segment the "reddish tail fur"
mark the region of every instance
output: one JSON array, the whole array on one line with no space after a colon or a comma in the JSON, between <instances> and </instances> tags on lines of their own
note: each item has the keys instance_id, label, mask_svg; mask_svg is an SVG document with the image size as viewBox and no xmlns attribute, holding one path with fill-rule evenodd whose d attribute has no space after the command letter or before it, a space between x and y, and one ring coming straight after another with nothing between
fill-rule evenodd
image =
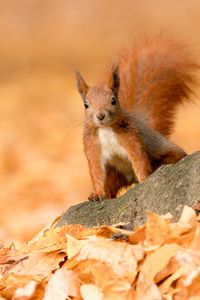
<instances>
[{"instance_id":1,"label":"reddish tail fur","mask_svg":"<svg viewBox=\"0 0 200 300\"><path fill-rule=\"evenodd\" d=\"M122 108L127 110L136 112L150 127L158 131L167 137L172 131L174 123L174 118L178 105L189 100L189 96L193 92L192 88L196 81L196 78L193 73L199 67L192 59L183 45L179 43L159 37L153 40L145 39L132 47L127 48L121 51L114 63L119 65L120 83L119 97Z\"/></svg>"}]
</instances>

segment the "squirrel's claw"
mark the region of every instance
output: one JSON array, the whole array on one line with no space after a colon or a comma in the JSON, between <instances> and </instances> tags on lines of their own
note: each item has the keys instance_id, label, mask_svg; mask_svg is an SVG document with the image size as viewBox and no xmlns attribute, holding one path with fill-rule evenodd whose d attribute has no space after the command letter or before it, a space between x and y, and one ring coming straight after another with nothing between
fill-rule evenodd
<instances>
[{"instance_id":1,"label":"squirrel's claw","mask_svg":"<svg viewBox=\"0 0 200 300\"><path fill-rule=\"evenodd\" d=\"M89 201L101 201L105 199L105 196L96 194L95 193L91 193L89 197L88 198Z\"/></svg>"}]
</instances>

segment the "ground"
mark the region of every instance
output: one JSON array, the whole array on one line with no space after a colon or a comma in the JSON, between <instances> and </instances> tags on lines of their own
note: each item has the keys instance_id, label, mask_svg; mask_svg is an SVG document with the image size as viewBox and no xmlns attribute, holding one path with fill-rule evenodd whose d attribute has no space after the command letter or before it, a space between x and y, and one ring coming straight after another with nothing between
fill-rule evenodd
<instances>
[{"instance_id":1,"label":"ground","mask_svg":"<svg viewBox=\"0 0 200 300\"><path fill-rule=\"evenodd\" d=\"M0 195L0 239L4 241L14 241L18 243L28 240L47 223L71 205L84 201L91 190L91 184L88 170L82 147L82 132L83 108L81 100L76 90L73 69L78 67L88 82L94 83L100 76L106 62L120 46L126 44L145 33L152 35L161 32L174 35L191 45L190 50L198 59L200 55L199 45L200 39L199 18L200 4L196 1L182 1L180 7L180 1L171 1L161 2L154 0L137 1L119 0L117 6L115 1L99 1L95 0L75 1L30 0L28 4L23 0L17 1L0 1L0 36L2 41L0 51L0 180L1 184ZM199 126L200 108L197 90L197 95L193 97L197 103L188 105L179 110L175 131L171 139L190 153L200 148L200 133Z\"/></svg>"}]
</instances>

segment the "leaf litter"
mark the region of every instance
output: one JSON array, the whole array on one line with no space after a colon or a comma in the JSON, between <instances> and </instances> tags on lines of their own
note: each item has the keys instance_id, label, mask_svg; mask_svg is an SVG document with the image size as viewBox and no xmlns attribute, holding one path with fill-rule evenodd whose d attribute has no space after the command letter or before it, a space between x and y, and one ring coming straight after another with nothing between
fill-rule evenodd
<instances>
[{"instance_id":1,"label":"leaf litter","mask_svg":"<svg viewBox=\"0 0 200 300\"><path fill-rule=\"evenodd\" d=\"M185 206L179 221L173 224L171 215L160 216L152 212L148 212L147 223L131 231L121 229L116 226L105 226L90 228L86 228L80 225L66 225L59 228L55 227L55 222L45 228L34 238L17 249L12 245L0 248L0 299L15 300L52 300L56 299L63 300L67 299L82 300L183 300L195 300L200 299L200 224L194 210L189 207Z\"/></svg>"}]
</instances>

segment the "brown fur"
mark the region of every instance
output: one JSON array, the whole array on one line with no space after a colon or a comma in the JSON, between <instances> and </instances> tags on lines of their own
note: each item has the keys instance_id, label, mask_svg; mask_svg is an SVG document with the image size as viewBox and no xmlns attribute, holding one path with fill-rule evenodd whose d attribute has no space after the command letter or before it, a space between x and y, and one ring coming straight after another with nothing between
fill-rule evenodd
<instances>
[{"instance_id":1,"label":"brown fur","mask_svg":"<svg viewBox=\"0 0 200 300\"><path fill-rule=\"evenodd\" d=\"M88 163L91 177L95 192L97 194L101 196L104 196L104 185L105 175L102 171L100 163L100 147L99 147L97 138L96 134L96 130L93 129L95 128L85 126L83 140L84 138L84 150L88 160Z\"/></svg>"},{"instance_id":2,"label":"brown fur","mask_svg":"<svg viewBox=\"0 0 200 300\"><path fill-rule=\"evenodd\" d=\"M106 197L110 198L114 198L117 194L118 191L123 187L128 187L129 185L129 183L124 175L116 170L112 165L111 167L108 163L108 165L106 165L106 175L104 188Z\"/></svg>"},{"instance_id":3,"label":"brown fur","mask_svg":"<svg viewBox=\"0 0 200 300\"><path fill-rule=\"evenodd\" d=\"M171 133L174 123L174 117L177 106L189 98L195 79L192 73L197 68L197 64L195 64L180 45L160 38L153 41L145 41L136 48L131 47L120 52L118 57L109 69L103 83L94 87L88 87L84 80L78 71L76 72L77 86L84 102L86 115L84 130L84 147L94 188L94 193L89 199L95 199L105 197L112 198L116 196L120 188L131 184L137 181L141 182L162 164L175 163L187 154L184 151L165 137ZM113 148L106 135L107 131L112 143L119 145ZM102 128L106 129L101 138ZM127 169L131 165L131 170Z\"/></svg>"}]
</instances>

